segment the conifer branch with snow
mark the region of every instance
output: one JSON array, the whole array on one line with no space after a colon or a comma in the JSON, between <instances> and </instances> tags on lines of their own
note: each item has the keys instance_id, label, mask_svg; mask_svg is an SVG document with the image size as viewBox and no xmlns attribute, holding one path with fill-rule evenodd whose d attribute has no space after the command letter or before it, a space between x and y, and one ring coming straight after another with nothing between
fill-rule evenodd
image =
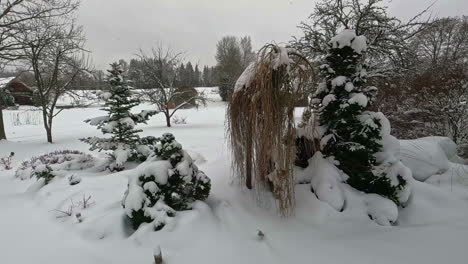
<instances>
[{"instance_id":1,"label":"conifer branch with snow","mask_svg":"<svg viewBox=\"0 0 468 264\"><path fill-rule=\"evenodd\" d=\"M411 172L399 162L392 151L392 145L399 143L390 134L390 124L384 114L371 111L371 106L378 88L366 86L367 68L363 58L367 48L367 42L365 36L356 36L354 30L347 29L331 39L329 52L320 68L323 79L315 95L321 102L319 113L321 129L324 133L321 138L322 150L326 157L334 159L338 162L338 168L348 175L347 183L362 192L378 194L389 199L399 206L407 201L410 192L408 182L411 178Z\"/></svg>"},{"instance_id":2,"label":"conifer branch with snow","mask_svg":"<svg viewBox=\"0 0 468 264\"><path fill-rule=\"evenodd\" d=\"M138 134L141 130L134 128L138 123L145 123L152 116L158 113L157 111L145 110L138 114L131 113L131 109L140 104L139 98L133 97L129 85L122 75L123 71L118 63L113 63L109 72L109 76L110 90L99 93L99 97L105 101L105 106L102 110L108 112L107 116L102 116L85 120L87 122L101 130L103 134L111 134L112 136L108 138L93 137L81 139L82 141L91 145L90 150L107 151L112 151L111 157L113 161L109 168L112 170L122 170L125 162L129 160L136 160L140 154L138 150L142 141Z\"/></svg>"}]
</instances>

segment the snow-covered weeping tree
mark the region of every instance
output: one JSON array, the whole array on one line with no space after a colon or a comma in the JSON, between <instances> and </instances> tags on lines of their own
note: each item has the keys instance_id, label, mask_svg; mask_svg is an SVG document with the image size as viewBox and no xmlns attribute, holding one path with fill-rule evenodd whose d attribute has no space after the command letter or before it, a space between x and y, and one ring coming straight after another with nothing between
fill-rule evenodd
<instances>
[{"instance_id":1,"label":"snow-covered weeping tree","mask_svg":"<svg viewBox=\"0 0 468 264\"><path fill-rule=\"evenodd\" d=\"M133 96L129 86L127 82L122 75L123 71L118 63L113 63L109 71L109 75L108 79L110 86L109 90L99 94L100 98L105 100L105 108L101 109L109 113L105 116L84 120L88 123L99 128L103 134L111 134L112 136L108 138L103 138L93 137L82 139L81 140L91 145L90 150L108 151L112 151L111 157L114 162L108 167L112 170L122 170L125 162L144 158L149 154L149 150L144 146L144 142L150 138L140 138L138 133L142 131L134 128L139 123L145 123L153 115L157 114L157 111L143 111L138 114L131 113L131 109L140 104L139 99Z\"/></svg>"},{"instance_id":2,"label":"snow-covered weeping tree","mask_svg":"<svg viewBox=\"0 0 468 264\"><path fill-rule=\"evenodd\" d=\"M358 190L368 193L374 193L385 197L400 205L406 202L409 196L409 187L406 182L410 179L411 172L398 161L394 154L394 150L398 147L398 141L390 135L390 125L387 119L382 113L371 111L371 104L378 88L366 86L366 66L363 62L363 55L367 48L367 42L365 36L356 36L354 30L345 30L331 39L329 52L320 68L323 80L319 85L316 96L321 102L319 111L321 128L324 132L321 141L321 148L324 155L333 159L337 162L338 168L348 175L347 183Z\"/></svg>"}]
</instances>

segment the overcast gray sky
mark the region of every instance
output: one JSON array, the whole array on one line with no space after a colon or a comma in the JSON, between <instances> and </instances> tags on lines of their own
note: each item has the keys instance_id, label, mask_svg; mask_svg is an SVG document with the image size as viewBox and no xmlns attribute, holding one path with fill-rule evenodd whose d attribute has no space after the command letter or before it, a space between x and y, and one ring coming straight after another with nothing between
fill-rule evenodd
<instances>
[{"instance_id":1,"label":"overcast gray sky","mask_svg":"<svg viewBox=\"0 0 468 264\"><path fill-rule=\"evenodd\" d=\"M108 64L120 58L129 59L141 48L149 48L159 42L178 50L186 52L188 60L203 65L215 65L214 55L216 42L224 35L250 35L255 49L267 42L275 41L279 43L290 40L291 36L301 34L296 26L310 14L316 1L312 0L82 0L82 4L79 14L79 21L84 27L87 39L87 47L92 53L92 57L98 69L105 69ZM429 5L435 0L394 0L389 4L391 13L399 17L407 18ZM468 15L468 0L438 0L432 9L433 13L440 16L453 16Z\"/></svg>"}]
</instances>

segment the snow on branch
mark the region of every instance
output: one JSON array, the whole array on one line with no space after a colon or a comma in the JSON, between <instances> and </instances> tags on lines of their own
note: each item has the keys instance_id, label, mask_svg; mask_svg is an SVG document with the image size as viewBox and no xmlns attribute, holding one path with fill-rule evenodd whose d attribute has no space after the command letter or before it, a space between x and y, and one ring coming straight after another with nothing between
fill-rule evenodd
<instances>
[{"instance_id":1,"label":"snow on branch","mask_svg":"<svg viewBox=\"0 0 468 264\"><path fill-rule=\"evenodd\" d=\"M356 36L355 30L351 29L345 29L340 33L332 38L330 42L332 48L339 48L339 49L343 48L347 46L352 48L355 52L360 54L361 53L366 51L367 49L367 40L365 36Z\"/></svg>"},{"instance_id":2,"label":"snow on branch","mask_svg":"<svg viewBox=\"0 0 468 264\"><path fill-rule=\"evenodd\" d=\"M89 118L91 119L86 119L85 122L88 123L93 126L99 126L104 124L109 121L109 116L99 116L101 117Z\"/></svg>"}]
</instances>

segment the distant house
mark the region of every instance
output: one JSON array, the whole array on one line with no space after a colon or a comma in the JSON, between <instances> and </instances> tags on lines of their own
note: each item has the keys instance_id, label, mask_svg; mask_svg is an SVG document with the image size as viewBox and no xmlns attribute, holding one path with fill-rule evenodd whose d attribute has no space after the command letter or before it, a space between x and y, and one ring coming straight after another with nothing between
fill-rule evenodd
<instances>
[{"instance_id":1,"label":"distant house","mask_svg":"<svg viewBox=\"0 0 468 264\"><path fill-rule=\"evenodd\" d=\"M0 78L0 86L3 87L7 86L6 87L10 92L13 96L15 100L15 104L20 105L34 105L33 98L33 93L34 93L33 89L28 86L24 83L18 80L14 77L9 77L7 78Z\"/></svg>"}]
</instances>

